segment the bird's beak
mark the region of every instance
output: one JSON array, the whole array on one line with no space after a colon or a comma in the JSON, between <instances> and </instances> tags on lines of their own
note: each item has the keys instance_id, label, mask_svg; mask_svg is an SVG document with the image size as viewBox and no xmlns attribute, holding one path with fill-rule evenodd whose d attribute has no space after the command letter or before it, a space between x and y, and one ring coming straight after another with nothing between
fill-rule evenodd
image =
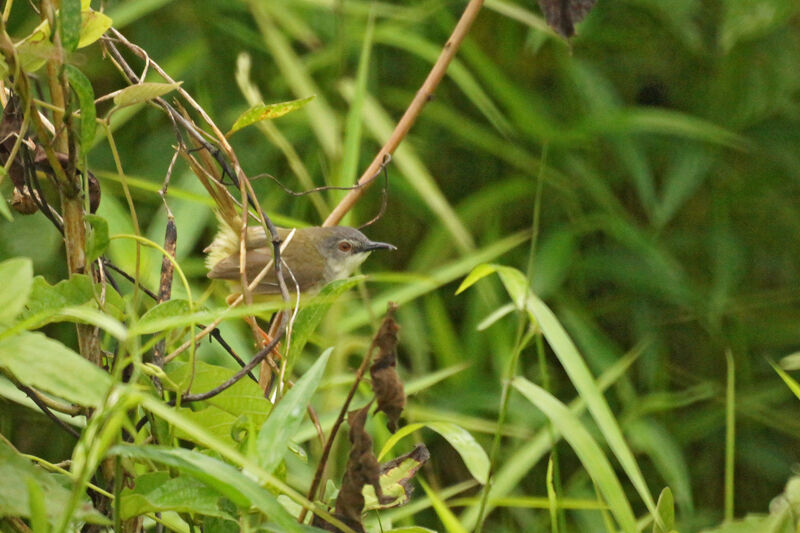
<instances>
[{"instance_id":1,"label":"bird's beak","mask_svg":"<svg viewBox=\"0 0 800 533\"><path fill-rule=\"evenodd\" d=\"M361 252L369 252L373 250L380 249L396 250L397 248L393 245L388 243L369 241L362 247Z\"/></svg>"}]
</instances>

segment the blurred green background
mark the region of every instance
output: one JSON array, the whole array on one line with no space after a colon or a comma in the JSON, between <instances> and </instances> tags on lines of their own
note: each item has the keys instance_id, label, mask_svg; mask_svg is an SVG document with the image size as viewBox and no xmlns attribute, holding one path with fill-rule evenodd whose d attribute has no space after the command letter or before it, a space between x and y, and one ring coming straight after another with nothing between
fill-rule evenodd
<instances>
[{"instance_id":1,"label":"blurred green background","mask_svg":"<svg viewBox=\"0 0 800 533\"><path fill-rule=\"evenodd\" d=\"M335 372L344 373L368 341L374 322L358 299L366 294L378 315L389 298L401 301L401 374L412 381L464 363L467 368L410 398L406 420L452 420L471 430L488 451L500 403L501 383L519 323L512 312L479 331L478 324L509 300L495 278L455 297L458 282L478 263L492 261L531 271L533 290L553 308L597 376L643 340L645 350L607 395L655 494L668 484L675 494L682 531L692 531L722 520L725 431L725 352L730 351L736 364L736 515L766 511L800 460L798 403L767 363L800 350L800 21L795 0L600 0L569 44L546 29L536 2L489 0L445 78L388 168L388 204L385 215L365 232L400 249L392 254L374 254L363 268L372 280L331 312L315 343L338 345ZM367 166L418 89L466 3L459 1L372 2L355 0L235 1L130 0L104 4L116 27L184 85L225 131L249 104L241 88L257 89L266 103L317 95L303 111L236 133L231 141L248 175L270 174L292 189L351 184ZM165 214L158 194L176 142L172 127L160 111L143 105L114 114L114 135L144 234L162 242ZM168 198L178 224L178 257L200 295L208 288L201 250L212 240L216 223L205 193L183 163L177 165ZM513 395L497 467L509 496L545 496L546 453L534 457L529 440L545 421L523 398ZM20 217L0 224L0 259L25 254L52 283L66 276L62 243L43 216ZM254 181L264 207L284 224L297 220L316 225L343 194L337 191L296 198L265 177ZM104 190L100 211L115 233L132 232L131 219L107 143L100 138L88 159ZM458 456L434 433L422 434L434 457L426 474L442 489L469 478ZM500 507L489 516L485 531L538 531L550 522L547 510ZM97 96L123 87L123 82L95 44L70 58L91 78ZM2 423L33 453L63 459L65 443L33 436L22 412L3 407ZM593 497L592 483L568 445L559 443L559 468L566 497ZM380 186L373 187L346 222L358 226L380 210ZM598 511L568 511L570 530L604 531ZM548 357L552 391L566 403L576 395L555 359ZM15 2L9 33L23 37L35 24L27 4ZM539 383L535 344L521 354L519 373ZM129 243L113 243L111 258L132 271L135 252ZM224 332L239 350L248 353L247 330L231 323ZM144 283L155 289L160 257L146 254ZM540 226L531 252L534 198L541 184ZM70 327L53 327L48 332L74 345ZM221 351L204 345L204 357L222 363ZM359 60L369 47L368 65L359 82ZM430 510L415 522L437 528ZM638 513L645 509L632 490L628 493ZM222 287L209 296L220 306Z\"/></svg>"}]
</instances>

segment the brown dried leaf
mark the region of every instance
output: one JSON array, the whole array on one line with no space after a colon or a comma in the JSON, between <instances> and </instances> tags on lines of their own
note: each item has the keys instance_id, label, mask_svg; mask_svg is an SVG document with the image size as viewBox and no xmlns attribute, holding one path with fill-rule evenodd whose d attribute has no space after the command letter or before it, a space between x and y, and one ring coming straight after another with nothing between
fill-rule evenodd
<instances>
[{"instance_id":1,"label":"brown dried leaf","mask_svg":"<svg viewBox=\"0 0 800 533\"><path fill-rule=\"evenodd\" d=\"M9 100L3 112L2 119L0 122L0 164L5 165L16 142L22 124L23 118L22 112L19 108L18 98L12 96ZM23 190L25 186L24 173L24 169L20 163L21 159L18 153L8 172L10 178L17 189Z\"/></svg>"},{"instance_id":2,"label":"brown dried leaf","mask_svg":"<svg viewBox=\"0 0 800 533\"><path fill-rule=\"evenodd\" d=\"M547 22L555 31L566 38L572 37L575 33L574 25L580 22L585 17L595 4L597 0L539 0L540 6Z\"/></svg>"},{"instance_id":3,"label":"brown dried leaf","mask_svg":"<svg viewBox=\"0 0 800 533\"><path fill-rule=\"evenodd\" d=\"M380 351L370 370L372 381L372 387L378 403L376 412L383 411L388 417L388 429L394 433L397 428L397 424L405 404L404 386L397 373L396 368L398 334L399 328L394 319L394 313L397 307L395 303L389 303L387 314L374 341Z\"/></svg>"}]
</instances>

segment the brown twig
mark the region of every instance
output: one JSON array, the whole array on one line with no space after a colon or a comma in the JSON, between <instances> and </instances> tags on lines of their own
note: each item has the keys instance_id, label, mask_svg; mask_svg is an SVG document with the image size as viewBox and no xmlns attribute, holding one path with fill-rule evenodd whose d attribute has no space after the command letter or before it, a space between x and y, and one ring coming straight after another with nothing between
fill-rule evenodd
<instances>
[{"instance_id":1,"label":"brown twig","mask_svg":"<svg viewBox=\"0 0 800 533\"><path fill-rule=\"evenodd\" d=\"M335 421L332 427L330 435L325 443L321 457L316 469L315 474L306 498L312 502L321 483L323 473L334 442L339 429L345 418L351 402L360 383L372 360L375 349L378 347L378 341L381 329L376 334L356 373L354 381ZM387 318L393 316L396 304L389 302L387 312ZM298 521L302 523L306 515L305 508L298 517Z\"/></svg>"},{"instance_id":2,"label":"brown twig","mask_svg":"<svg viewBox=\"0 0 800 533\"><path fill-rule=\"evenodd\" d=\"M427 102L432 99L436 88L443 77L450 63L468 32L483 4L483 0L471 0L465 9L450 38L444 46L440 55L429 74L390 136L357 183L366 185L372 182L379 173L386 156L393 154L396 149L407 134ZM339 223L364 193L367 186L354 189L347 194L334 209L324 222L322 226L333 226Z\"/></svg>"}]
</instances>

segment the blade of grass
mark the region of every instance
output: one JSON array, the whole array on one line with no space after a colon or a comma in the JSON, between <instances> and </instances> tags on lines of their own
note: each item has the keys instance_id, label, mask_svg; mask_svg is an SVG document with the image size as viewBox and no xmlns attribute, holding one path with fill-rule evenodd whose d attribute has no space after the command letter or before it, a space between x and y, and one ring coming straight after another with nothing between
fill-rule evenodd
<instances>
[{"instance_id":1,"label":"blade of grass","mask_svg":"<svg viewBox=\"0 0 800 533\"><path fill-rule=\"evenodd\" d=\"M544 390L526 379L518 376L512 382L513 386L547 416L553 424L563 435L580 459L581 463L595 482L619 525L627 533L637 532L635 517L621 485L611 465L599 446L579 420L566 406Z\"/></svg>"}]
</instances>

